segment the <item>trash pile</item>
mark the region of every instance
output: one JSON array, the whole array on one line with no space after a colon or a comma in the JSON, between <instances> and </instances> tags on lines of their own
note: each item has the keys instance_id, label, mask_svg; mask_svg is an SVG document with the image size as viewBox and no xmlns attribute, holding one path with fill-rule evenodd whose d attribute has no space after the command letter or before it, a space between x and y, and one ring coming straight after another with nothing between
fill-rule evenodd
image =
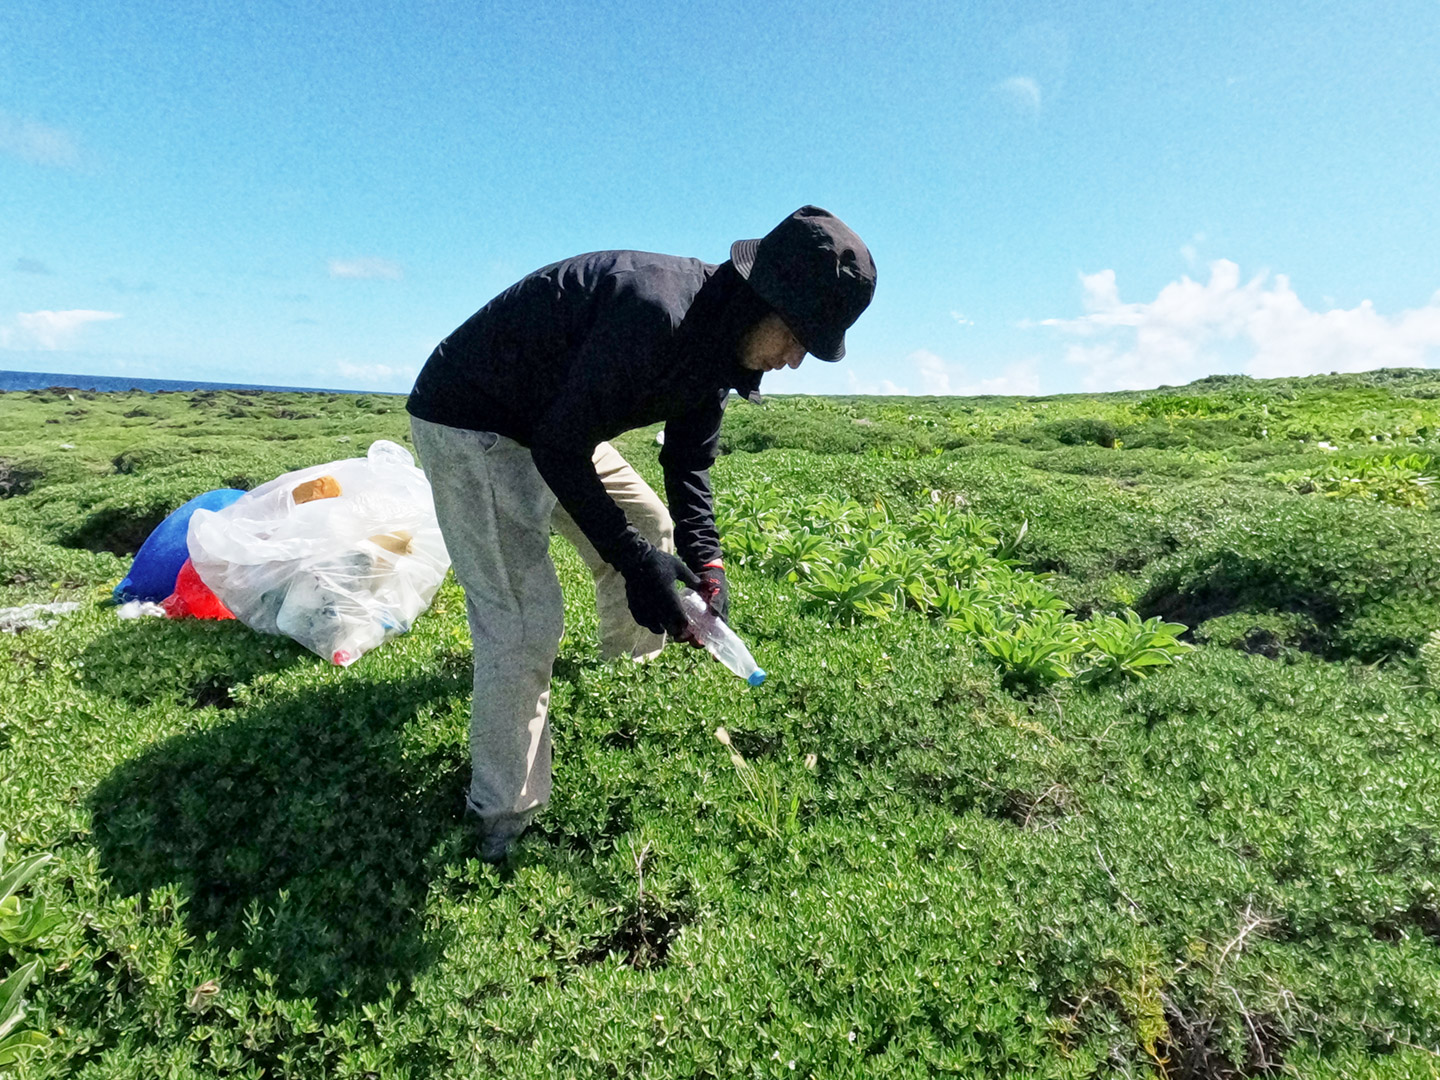
<instances>
[{"instance_id":1,"label":"trash pile","mask_svg":"<svg viewBox=\"0 0 1440 1080\"><path fill-rule=\"evenodd\" d=\"M389 637L404 633L430 603L449 566L427 479L404 448L385 439L371 444L366 457L341 460L284 474L249 492L223 489L202 494L173 512L141 546L129 575L114 590L121 604L158 603L169 618L237 619L258 632L286 635L337 666L347 666Z\"/></svg>"}]
</instances>

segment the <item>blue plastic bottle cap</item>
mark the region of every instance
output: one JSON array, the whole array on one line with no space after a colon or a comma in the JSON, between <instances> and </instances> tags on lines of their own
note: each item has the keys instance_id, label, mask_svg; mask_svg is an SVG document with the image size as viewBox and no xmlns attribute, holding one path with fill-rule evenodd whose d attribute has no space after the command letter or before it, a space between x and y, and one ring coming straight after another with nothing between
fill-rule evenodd
<instances>
[{"instance_id":1,"label":"blue plastic bottle cap","mask_svg":"<svg viewBox=\"0 0 1440 1080\"><path fill-rule=\"evenodd\" d=\"M747 677L747 684L752 687L757 687L764 683L767 673L762 669L757 669Z\"/></svg>"}]
</instances>

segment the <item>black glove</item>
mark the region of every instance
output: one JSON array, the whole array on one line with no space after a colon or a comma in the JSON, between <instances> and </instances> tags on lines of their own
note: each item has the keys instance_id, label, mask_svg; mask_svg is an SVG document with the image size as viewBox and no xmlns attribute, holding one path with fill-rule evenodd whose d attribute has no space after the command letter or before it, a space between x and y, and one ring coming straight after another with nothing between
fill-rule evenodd
<instances>
[{"instance_id":1,"label":"black glove","mask_svg":"<svg viewBox=\"0 0 1440 1080\"><path fill-rule=\"evenodd\" d=\"M707 602L711 610L723 621L728 623L729 609L729 586L723 566L710 565L701 569L699 575L701 584L697 591Z\"/></svg>"},{"instance_id":2,"label":"black glove","mask_svg":"<svg viewBox=\"0 0 1440 1080\"><path fill-rule=\"evenodd\" d=\"M653 547L647 547L644 552L621 568L626 584L626 598L632 616L639 625L654 633L667 633L678 638L688 626L675 584L678 579L694 590L701 586L700 578L679 558Z\"/></svg>"}]
</instances>

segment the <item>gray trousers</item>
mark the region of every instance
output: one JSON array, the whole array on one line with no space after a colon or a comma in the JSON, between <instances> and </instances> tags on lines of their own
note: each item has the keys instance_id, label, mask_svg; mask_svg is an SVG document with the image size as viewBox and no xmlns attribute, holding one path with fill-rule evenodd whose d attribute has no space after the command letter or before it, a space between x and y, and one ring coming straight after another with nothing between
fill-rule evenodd
<instances>
[{"instance_id":1,"label":"gray trousers","mask_svg":"<svg viewBox=\"0 0 1440 1080\"><path fill-rule=\"evenodd\" d=\"M473 696L470 738L472 777L466 804L492 829L510 828L529 819L548 800L551 787L551 744L548 715L550 677L563 627L563 599L548 545L552 528L574 544L594 579L602 657L646 659L658 653L666 639L637 625L629 614L622 575L603 561L558 503L536 468L528 448L496 433L459 429L411 417L413 441L432 489L438 519L457 579L465 591L473 654ZM673 552L673 522L658 496L607 442L595 450L594 465L606 489L639 532L658 548Z\"/></svg>"}]
</instances>

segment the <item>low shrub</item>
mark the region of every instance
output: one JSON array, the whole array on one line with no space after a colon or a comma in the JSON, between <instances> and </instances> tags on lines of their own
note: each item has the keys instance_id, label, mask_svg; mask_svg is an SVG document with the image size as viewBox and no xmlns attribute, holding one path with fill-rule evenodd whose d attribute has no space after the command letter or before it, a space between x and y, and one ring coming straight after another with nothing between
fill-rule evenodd
<instances>
[{"instance_id":1,"label":"low shrub","mask_svg":"<svg viewBox=\"0 0 1440 1080\"><path fill-rule=\"evenodd\" d=\"M1003 446L1023 447L1028 450L1039 451L1055 450L1062 445L1053 435L1036 425L1025 425L1016 427L1003 427L993 431L990 438L993 443Z\"/></svg>"},{"instance_id":2,"label":"low shrub","mask_svg":"<svg viewBox=\"0 0 1440 1080\"><path fill-rule=\"evenodd\" d=\"M803 450L818 454L833 455L855 454L870 451L890 456L917 457L963 442L963 438L948 442L944 437L937 440L932 432L925 428L857 415L848 410L792 409L772 404L760 407L738 406L729 410L721 439L722 453L755 453L779 449Z\"/></svg>"},{"instance_id":3,"label":"low shrub","mask_svg":"<svg viewBox=\"0 0 1440 1080\"><path fill-rule=\"evenodd\" d=\"M1127 446L1124 453L1111 453L1098 445L1069 446L1035 456L1030 463L1037 469L1060 474L1109 477L1151 484L1160 479L1195 479L1215 473L1220 467L1220 461L1197 454L1177 455L1151 449L1135 449Z\"/></svg>"},{"instance_id":4,"label":"low shrub","mask_svg":"<svg viewBox=\"0 0 1440 1080\"><path fill-rule=\"evenodd\" d=\"M124 475L146 472L204 471L207 463L222 457L234 460L236 448L209 437L171 438L158 438L125 448L111 458L114 472Z\"/></svg>"},{"instance_id":5,"label":"low shrub","mask_svg":"<svg viewBox=\"0 0 1440 1080\"><path fill-rule=\"evenodd\" d=\"M1194 629L1194 638L1198 643L1209 644L1274 658L1285 656L1293 650L1316 651L1322 646L1323 638L1313 620L1305 614L1294 612L1274 614L1240 612L1207 620Z\"/></svg>"},{"instance_id":6,"label":"low shrub","mask_svg":"<svg viewBox=\"0 0 1440 1080\"><path fill-rule=\"evenodd\" d=\"M1296 613L1310 619L1316 627L1319 647L1327 656L1373 661L1395 653L1414 653L1440 619L1440 538L1426 518L1403 510L1345 502L1291 497L1256 512L1236 514L1154 576L1149 590L1137 606L1139 611L1196 627L1207 620L1238 612Z\"/></svg>"},{"instance_id":7,"label":"low shrub","mask_svg":"<svg viewBox=\"0 0 1440 1080\"><path fill-rule=\"evenodd\" d=\"M1296 437L1276 467L1259 460L1274 437L1215 452L1012 447L988 438L1076 415L1125 425L1140 394L1039 400L773 401L771 421L866 433L865 453L733 452L716 463L736 625L771 678L752 692L700 651L672 647L644 666L599 661L591 578L573 550L554 544L567 626L551 686L556 785L550 803L503 867L480 865L461 799L469 764L470 648L463 595L451 580L415 627L346 670L234 624L123 622L93 601L46 629L0 637L0 820L18 850L55 856L29 894L63 917L23 1023L55 1039L22 1066L24 1077L279 1076L923 1076L1427 1077L1440 1041L1440 796L1435 688L1415 685L1439 649L1425 513L1283 492L1263 474L1325 460ZM123 570L122 559L54 543L101 507L151 486L172 502L244 473L257 481L403 434L403 417L332 396L220 394L143 397L154 417L123 420L133 396L0 398L0 457L67 437L84 472L0 502L0 564L66 572L97 593ZM1370 386L1351 377L1182 388L1175 395L1283 401L1296 427L1399 432L1437 423L1418 379ZM1123 612L1150 588L1189 604L1246 601L1196 628L1197 648L1170 650L1171 629ZM985 598L1011 661L935 614L942 551L960 601ZM115 476L113 458L145 444L154 435L218 449ZM883 577L868 596L824 597L804 589L823 567ZM1387 634L1425 643L1412 663L1341 664ZM636 468L658 487L653 428L619 440ZM1283 664L1230 647L1258 629L1283 642ZM1155 646L1173 654L1142 680L1123 673ZM8 604L41 598L48 580L0 587ZM890 453L870 438L887 425L915 430ZM964 434L974 445L939 455L916 450ZM1047 678L1052 660L1095 679Z\"/></svg>"},{"instance_id":8,"label":"low shrub","mask_svg":"<svg viewBox=\"0 0 1440 1080\"><path fill-rule=\"evenodd\" d=\"M853 423L842 425L814 416L789 416L774 410L738 410L739 418L726 425L721 442L721 451L755 453L776 449L801 449L822 454L854 454L866 449L868 432Z\"/></svg>"},{"instance_id":9,"label":"low shrub","mask_svg":"<svg viewBox=\"0 0 1440 1080\"><path fill-rule=\"evenodd\" d=\"M211 488L209 484L188 479L137 477L129 483L112 485L110 494L91 505L80 519L59 531L56 539L63 546L96 551L106 551L122 556L133 555L154 529L174 510L191 498Z\"/></svg>"},{"instance_id":10,"label":"low shrub","mask_svg":"<svg viewBox=\"0 0 1440 1080\"><path fill-rule=\"evenodd\" d=\"M1425 509L1432 504L1436 479L1435 459L1429 454L1416 453L1405 455L1383 455L1331 460L1320 469L1292 471L1272 474L1270 478L1300 493L1384 503L1388 505Z\"/></svg>"},{"instance_id":11,"label":"low shrub","mask_svg":"<svg viewBox=\"0 0 1440 1080\"><path fill-rule=\"evenodd\" d=\"M1136 413L1143 416L1170 419L1194 417L1207 417L1228 411L1232 404L1217 396L1198 394L1154 394L1139 401L1132 407Z\"/></svg>"},{"instance_id":12,"label":"low shrub","mask_svg":"<svg viewBox=\"0 0 1440 1080\"><path fill-rule=\"evenodd\" d=\"M52 598L56 594L92 588L108 581L118 582L123 575L125 564L111 553L69 549L35 539L25 531L12 526L0 525L0 585L16 603Z\"/></svg>"},{"instance_id":13,"label":"low shrub","mask_svg":"<svg viewBox=\"0 0 1440 1080\"><path fill-rule=\"evenodd\" d=\"M1118 436L1115 425L1107 421L1091 418L1075 417L1040 425L1039 430L1050 436L1063 445L1081 445L1092 444L1107 448L1114 448Z\"/></svg>"},{"instance_id":14,"label":"low shrub","mask_svg":"<svg viewBox=\"0 0 1440 1080\"><path fill-rule=\"evenodd\" d=\"M44 474L35 463L16 461L8 459L0 459L0 498L8 498L28 494Z\"/></svg>"},{"instance_id":15,"label":"low shrub","mask_svg":"<svg viewBox=\"0 0 1440 1080\"><path fill-rule=\"evenodd\" d=\"M1263 425L1260 419L1182 417L1168 420L1151 420L1138 424L1121 426L1119 436L1127 449L1146 448L1172 450L1190 449L1203 450L1218 450L1232 448L1249 442L1259 436Z\"/></svg>"},{"instance_id":16,"label":"low shrub","mask_svg":"<svg viewBox=\"0 0 1440 1080\"><path fill-rule=\"evenodd\" d=\"M0 459L0 499L10 499L28 495L46 486L80 481L96 476L97 472L84 457L64 451L52 451Z\"/></svg>"},{"instance_id":17,"label":"low shrub","mask_svg":"<svg viewBox=\"0 0 1440 1080\"><path fill-rule=\"evenodd\" d=\"M1436 629L1429 636L1419 650L1418 655L1423 676L1427 685L1440 692L1440 629Z\"/></svg>"}]
</instances>

